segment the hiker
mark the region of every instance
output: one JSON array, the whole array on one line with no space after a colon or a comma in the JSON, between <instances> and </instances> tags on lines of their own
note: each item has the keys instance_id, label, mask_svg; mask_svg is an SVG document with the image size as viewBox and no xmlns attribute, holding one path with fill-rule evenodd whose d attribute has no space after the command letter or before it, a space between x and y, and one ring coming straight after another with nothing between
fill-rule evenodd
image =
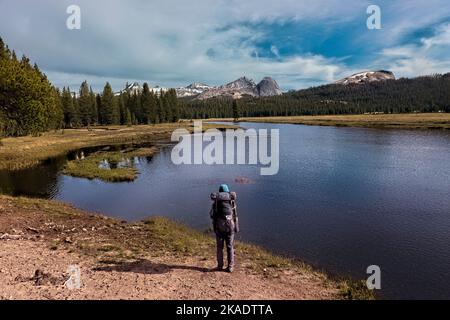
<instances>
[{"instance_id":1,"label":"hiker","mask_svg":"<svg viewBox=\"0 0 450 320\"><path fill-rule=\"evenodd\" d=\"M213 222L213 228L216 235L217 247L217 270L219 271L223 270L223 256L224 242L226 243L228 264L226 271L231 273L234 269L234 235L239 232L239 228L236 205L236 192L230 192L228 186L224 184L220 186L218 193L212 193L210 197L214 201L211 208L210 215Z\"/></svg>"}]
</instances>

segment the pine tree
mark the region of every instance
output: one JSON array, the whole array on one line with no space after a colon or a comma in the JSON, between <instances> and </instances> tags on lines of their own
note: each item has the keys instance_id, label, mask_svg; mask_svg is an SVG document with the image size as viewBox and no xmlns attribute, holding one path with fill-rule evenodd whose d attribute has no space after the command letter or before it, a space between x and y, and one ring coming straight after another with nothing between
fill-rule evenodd
<instances>
[{"instance_id":1,"label":"pine tree","mask_svg":"<svg viewBox=\"0 0 450 320\"><path fill-rule=\"evenodd\" d=\"M126 104L127 109L130 110L131 113L134 120L137 110L136 111L137 100L136 95L133 93L127 92L126 95L127 95Z\"/></svg>"},{"instance_id":2,"label":"pine tree","mask_svg":"<svg viewBox=\"0 0 450 320\"><path fill-rule=\"evenodd\" d=\"M239 102L235 99L233 102L233 108L232 106L233 116L235 122L239 121L240 115L240 109L238 103Z\"/></svg>"},{"instance_id":3,"label":"pine tree","mask_svg":"<svg viewBox=\"0 0 450 320\"><path fill-rule=\"evenodd\" d=\"M5 43L4 43L2 38L0 36L0 59L9 59L10 57L10 53Z\"/></svg>"},{"instance_id":4,"label":"pine tree","mask_svg":"<svg viewBox=\"0 0 450 320\"><path fill-rule=\"evenodd\" d=\"M131 126L132 124L132 118L130 110L127 107L125 113L124 125Z\"/></svg>"},{"instance_id":5,"label":"pine tree","mask_svg":"<svg viewBox=\"0 0 450 320\"><path fill-rule=\"evenodd\" d=\"M78 127L82 126L82 123L80 118L79 103L78 99L77 98L74 93L72 94L71 92L72 97L74 113L73 122L74 127Z\"/></svg>"},{"instance_id":6,"label":"pine tree","mask_svg":"<svg viewBox=\"0 0 450 320\"><path fill-rule=\"evenodd\" d=\"M64 86L62 93L61 100L61 102L64 114L64 122L66 126L67 127L71 128L75 127L77 123L76 114L74 106L74 102L69 88L66 89Z\"/></svg>"},{"instance_id":7,"label":"pine tree","mask_svg":"<svg viewBox=\"0 0 450 320\"><path fill-rule=\"evenodd\" d=\"M127 119L129 110L126 105L127 98L127 94L125 93L121 93L119 97L118 95L118 100L120 116L120 124L123 125L130 125L131 123L131 112L130 115L130 120L128 121Z\"/></svg>"},{"instance_id":8,"label":"pine tree","mask_svg":"<svg viewBox=\"0 0 450 320\"><path fill-rule=\"evenodd\" d=\"M95 124L94 125L99 123L98 116L98 108L96 96L91 87L90 90L89 96L90 100L90 107L91 105L90 114L90 120L91 124Z\"/></svg>"},{"instance_id":9,"label":"pine tree","mask_svg":"<svg viewBox=\"0 0 450 320\"><path fill-rule=\"evenodd\" d=\"M177 122L179 120L180 116L180 109L176 91L175 89L170 89L169 94L170 99L170 104L172 111L172 119L169 121L173 122Z\"/></svg>"},{"instance_id":10,"label":"pine tree","mask_svg":"<svg viewBox=\"0 0 450 320\"><path fill-rule=\"evenodd\" d=\"M163 123L164 121L163 103L161 95L157 98L156 116L155 119L155 124Z\"/></svg>"},{"instance_id":11,"label":"pine tree","mask_svg":"<svg viewBox=\"0 0 450 320\"><path fill-rule=\"evenodd\" d=\"M135 121L134 122L134 124L145 122L143 120L144 115L143 114L143 110L141 102L141 95L137 92L133 92L135 93L129 93L129 97L127 100L127 106L130 111L134 117Z\"/></svg>"},{"instance_id":12,"label":"pine tree","mask_svg":"<svg viewBox=\"0 0 450 320\"><path fill-rule=\"evenodd\" d=\"M57 112L49 116L49 129L53 129L55 130L64 128L64 114L61 99L61 94L60 90L54 87L52 87L52 95L54 96L54 100L55 106L54 104L55 112Z\"/></svg>"},{"instance_id":13,"label":"pine tree","mask_svg":"<svg viewBox=\"0 0 450 320\"><path fill-rule=\"evenodd\" d=\"M14 136L31 134L36 135L42 132L61 127L63 115L59 94L46 77L38 68L31 65L29 59L25 56L18 62L15 52L10 52L6 45L1 40L0 45L0 110L1 126L3 131L3 135Z\"/></svg>"},{"instance_id":14,"label":"pine tree","mask_svg":"<svg viewBox=\"0 0 450 320\"><path fill-rule=\"evenodd\" d=\"M111 125L120 124L120 114L119 109L118 102L116 98L113 93L111 85L107 82L104 88L101 100L101 113L102 113L101 117L106 125Z\"/></svg>"},{"instance_id":15,"label":"pine tree","mask_svg":"<svg viewBox=\"0 0 450 320\"><path fill-rule=\"evenodd\" d=\"M141 97L142 111L142 117L143 123L147 124L151 122L152 114L153 110L152 110L154 106L153 107L152 95L150 91L149 87L147 83L144 83Z\"/></svg>"},{"instance_id":16,"label":"pine tree","mask_svg":"<svg viewBox=\"0 0 450 320\"><path fill-rule=\"evenodd\" d=\"M153 124L157 123L157 111L159 102L158 99L157 95L152 91L150 93L150 102L149 106L148 115L149 123Z\"/></svg>"},{"instance_id":17,"label":"pine tree","mask_svg":"<svg viewBox=\"0 0 450 320\"><path fill-rule=\"evenodd\" d=\"M166 92L162 97L163 97L163 106L165 111L164 114L164 122L172 122L172 107L170 97L170 92Z\"/></svg>"},{"instance_id":18,"label":"pine tree","mask_svg":"<svg viewBox=\"0 0 450 320\"><path fill-rule=\"evenodd\" d=\"M90 94L89 86L86 80L80 86L78 102L79 103L79 107L80 119L83 126L88 126L91 124L92 110L92 102Z\"/></svg>"},{"instance_id":19,"label":"pine tree","mask_svg":"<svg viewBox=\"0 0 450 320\"><path fill-rule=\"evenodd\" d=\"M101 100L101 96L100 94L96 94L96 99L97 113L98 123L100 124L104 124L104 121L101 116L101 104L102 106Z\"/></svg>"}]
</instances>

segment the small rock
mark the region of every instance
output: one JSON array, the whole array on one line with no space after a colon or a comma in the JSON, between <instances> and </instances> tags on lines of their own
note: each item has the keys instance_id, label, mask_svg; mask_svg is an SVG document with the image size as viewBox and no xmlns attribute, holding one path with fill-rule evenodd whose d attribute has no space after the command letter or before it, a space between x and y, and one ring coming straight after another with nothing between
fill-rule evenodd
<instances>
[{"instance_id":1,"label":"small rock","mask_svg":"<svg viewBox=\"0 0 450 320\"><path fill-rule=\"evenodd\" d=\"M0 236L0 240L19 240L23 237L20 235L14 235L4 234Z\"/></svg>"},{"instance_id":2,"label":"small rock","mask_svg":"<svg viewBox=\"0 0 450 320\"><path fill-rule=\"evenodd\" d=\"M64 241L65 243L72 244L73 242L70 237L66 237Z\"/></svg>"},{"instance_id":3,"label":"small rock","mask_svg":"<svg viewBox=\"0 0 450 320\"><path fill-rule=\"evenodd\" d=\"M35 228L31 227L30 227L25 228L29 231L36 233L39 233L39 230Z\"/></svg>"},{"instance_id":4,"label":"small rock","mask_svg":"<svg viewBox=\"0 0 450 320\"><path fill-rule=\"evenodd\" d=\"M34 275L30 280L34 281L35 286L52 285L58 285L62 284L62 280L53 276L50 274L44 272L43 270L37 269Z\"/></svg>"},{"instance_id":5,"label":"small rock","mask_svg":"<svg viewBox=\"0 0 450 320\"><path fill-rule=\"evenodd\" d=\"M17 230L13 228L12 231L13 234L18 234L16 235L22 234L24 233L20 230Z\"/></svg>"}]
</instances>

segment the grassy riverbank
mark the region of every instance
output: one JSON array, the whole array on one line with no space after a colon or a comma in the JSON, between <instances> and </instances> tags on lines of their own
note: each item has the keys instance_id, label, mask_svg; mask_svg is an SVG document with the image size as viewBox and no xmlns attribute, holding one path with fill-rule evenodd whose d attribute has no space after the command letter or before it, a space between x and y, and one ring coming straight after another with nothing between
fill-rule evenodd
<instances>
[{"instance_id":1,"label":"grassy riverbank","mask_svg":"<svg viewBox=\"0 0 450 320\"><path fill-rule=\"evenodd\" d=\"M24 292L32 298L41 298L44 293L51 299L60 297L69 298L92 298L101 293L107 298L131 298L121 290L119 296L113 294L116 288L141 288L141 295L135 297L153 299L163 297L175 299L185 297L208 299L349 299L369 299L374 298L361 283L333 279L303 263L274 255L259 247L238 242L236 246L238 266L233 274L210 272L214 266L215 244L210 234L197 232L168 219L157 217L135 223L127 223L111 218L81 211L63 203L44 200L0 196L0 249L2 253L2 271L0 275L0 295L8 294L12 297L20 297L19 289L29 286L29 290ZM84 287L78 291L63 290L61 276L72 260L82 265ZM51 284L36 287L33 279L34 269L39 269L51 279L56 279ZM160 288L155 292L152 285L147 284L156 280ZM18 261L17 252L26 262ZM29 271L23 264L31 264ZM107 289L102 287L109 280ZM229 285L236 282L236 288ZM27 247L37 248L27 251ZM136 279L135 273L142 275ZM34 256L36 249L40 253Z\"/></svg>"},{"instance_id":2,"label":"grassy riverbank","mask_svg":"<svg viewBox=\"0 0 450 320\"><path fill-rule=\"evenodd\" d=\"M117 151L103 151L92 154L83 159L69 161L64 168L64 174L76 177L80 177L90 179L98 179L109 182L127 182L134 181L137 177L139 172L134 166L133 158L138 157L149 157L155 154L159 151L159 147L153 147L149 148L141 148L133 150ZM100 163L105 163L106 167L100 167Z\"/></svg>"},{"instance_id":3,"label":"grassy riverbank","mask_svg":"<svg viewBox=\"0 0 450 320\"><path fill-rule=\"evenodd\" d=\"M92 147L105 145L152 142L153 143L167 143L173 131L178 128L184 128L192 130L192 122L175 123L155 125L123 126L94 127L90 130L86 129L70 129L62 131L44 133L40 136L36 137L29 136L13 138L5 138L0 141L0 169L4 169L15 170L34 166L49 158L63 155L71 151L86 147ZM204 130L211 128L222 128L227 126L220 126L204 123Z\"/></svg>"},{"instance_id":4,"label":"grassy riverbank","mask_svg":"<svg viewBox=\"0 0 450 320\"><path fill-rule=\"evenodd\" d=\"M310 125L325 126L356 127L381 128L391 129L429 129L450 130L450 113L413 113L411 114L391 114L345 115L304 116L280 117L253 117L241 118L240 121L245 122L273 123ZM217 121L232 121L232 119L211 119Z\"/></svg>"}]
</instances>

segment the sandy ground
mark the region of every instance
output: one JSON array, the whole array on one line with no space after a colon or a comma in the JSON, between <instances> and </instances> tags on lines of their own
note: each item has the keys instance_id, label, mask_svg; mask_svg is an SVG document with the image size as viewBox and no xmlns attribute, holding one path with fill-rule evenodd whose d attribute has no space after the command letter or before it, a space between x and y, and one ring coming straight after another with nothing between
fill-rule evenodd
<instances>
[{"instance_id":1,"label":"sandy ground","mask_svg":"<svg viewBox=\"0 0 450 320\"><path fill-rule=\"evenodd\" d=\"M99 265L91 258L82 257L64 250L52 250L39 240L18 239L20 240L0 240L0 299L333 299L336 293L334 289L325 289L320 281L308 275L290 274L287 270L279 278L270 279L260 275L248 274L238 266L234 274L209 270L215 261L202 261L192 257L188 257L180 261L166 261L162 258L143 259L139 261L117 265ZM64 283L69 278L68 269L69 265L78 265L80 269L81 289L69 289ZM42 270L41 277L35 277L36 270Z\"/></svg>"},{"instance_id":2,"label":"sandy ground","mask_svg":"<svg viewBox=\"0 0 450 320\"><path fill-rule=\"evenodd\" d=\"M284 267L271 265L281 263L277 257L245 244L238 244L236 251L236 268L233 274L211 270L215 267L215 244L213 238L191 230L164 218L131 224L101 215L89 213L60 202L35 199L0 196L0 299L246 299L340 299L338 283L328 279L325 275L312 269L291 264ZM68 268L75 265L80 269L81 288L70 289L67 285L70 275ZM261 267L261 260L271 262L265 269Z\"/></svg>"}]
</instances>

